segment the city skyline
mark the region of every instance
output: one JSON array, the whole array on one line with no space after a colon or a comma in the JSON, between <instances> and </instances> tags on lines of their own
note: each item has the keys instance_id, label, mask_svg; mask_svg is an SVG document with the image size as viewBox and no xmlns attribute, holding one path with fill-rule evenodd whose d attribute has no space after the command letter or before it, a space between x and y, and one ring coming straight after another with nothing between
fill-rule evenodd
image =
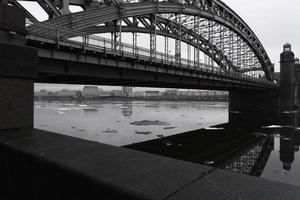
<instances>
[{"instance_id":1,"label":"city skyline","mask_svg":"<svg viewBox=\"0 0 300 200\"><path fill-rule=\"evenodd\" d=\"M64 89L71 90L80 90L82 91L85 86L95 86L104 91L120 90L121 92L122 86L113 86L85 85L77 85L57 84L44 84L36 83L34 88L34 92L38 92L42 90L46 90L50 92L55 92L60 91ZM133 92L138 91L136 92L149 91L163 91L170 90L189 91L208 91L206 90L199 90L188 89L168 88L158 88L152 87L154 88L144 87L131 87L133 88Z\"/></svg>"}]
</instances>

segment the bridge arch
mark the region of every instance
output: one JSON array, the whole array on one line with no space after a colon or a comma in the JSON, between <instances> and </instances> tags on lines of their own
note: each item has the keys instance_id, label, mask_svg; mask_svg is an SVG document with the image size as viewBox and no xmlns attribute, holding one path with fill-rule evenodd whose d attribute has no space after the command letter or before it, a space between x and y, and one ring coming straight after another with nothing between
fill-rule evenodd
<instances>
[{"instance_id":1,"label":"bridge arch","mask_svg":"<svg viewBox=\"0 0 300 200\"><path fill-rule=\"evenodd\" d=\"M181 31L185 34L186 37L181 37L181 41L198 49L214 60L221 68L229 70L235 68L233 64L222 51L217 48L214 44L210 43L210 41L199 35L193 31L188 29L184 27L181 27ZM179 26L178 24L167 19L162 18L158 17L157 21L161 23L165 26L169 26L174 31L169 31L165 29L156 30L156 34L162 36L174 39L177 39L178 37L176 34L177 31L179 31ZM83 30L85 33L94 34L110 33L113 32L115 28L114 25L108 25L104 26L95 26L87 28ZM127 26L123 25L121 28L124 33L128 32L128 33L132 32L152 34L152 30L146 27L131 26L133 25L127 23ZM197 37L199 37L199 45L195 42ZM142 17L147 19L147 16Z\"/></svg>"},{"instance_id":2,"label":"bridge arch","mask_svg":"<svg viewBox=\"0 0 300 200\"><path fill-rule=\"evenodd\" d=\"M238 15L222 2L217 0L204 0L200 1L184 1L183 3L165 2L150 2L128 3L113 5L103 5L99 7L88 9L82 12L70 14L62 15L47 21L46 23L53 24L56 26L69 28L81 31L87 30L102 23L106 23L123 18L148 16L154 13L161 16L162 18L166 15L185 15L187 20L196 16L222 26L233 33L238 39L234 39L234 43L239 43L240 40L247 45L251 50L254 56L253 63L259 63L259 64L265 73L267 80L273 80L274 76L274 68L267 54L262 45L251 29L248 26ZM224 52L222 57L226 60L227 55ZM196 27L186 26L186 28L190 28L191 30ZM227 59L233 63L232 58Z\"/></svg>"}]
</instances>

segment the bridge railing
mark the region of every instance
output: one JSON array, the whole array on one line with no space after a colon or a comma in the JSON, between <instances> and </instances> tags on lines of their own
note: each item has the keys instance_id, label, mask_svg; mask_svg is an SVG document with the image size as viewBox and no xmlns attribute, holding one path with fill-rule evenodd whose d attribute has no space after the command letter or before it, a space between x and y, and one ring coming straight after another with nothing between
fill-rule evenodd
<instances>
[{"instance_id":1,"label":"bridge railing","mask_svg":"<svg viewBox=\"0 0 300 200\"><path fill-rule=\"evenodd\" d=\"M243 79L250 81L268 84L273 84L273 83L263 79L253 77L242 73L224 69L215 66L202 63L199 63L199 65L192 60L185 59L183 58L177 59L172 55L157 51L151 55L150 49L145 48L136 46L136 47L131 44L115 41L102 37L95 35L90 35L86 33L60 27L50 24L43 23L38 21L26 20L26 28L29 35L37 36L46 39L50 39L56 41L58 46L62 42L72 43L73 44L80 45L83 50L87 48L91 48L95 50L99 50L102 52L115 55L124 56L157 63L167 64L175 67L179 67L189 69L197 70L205 72L229 76L234 78Z\"/></svg>"}]
</instances>

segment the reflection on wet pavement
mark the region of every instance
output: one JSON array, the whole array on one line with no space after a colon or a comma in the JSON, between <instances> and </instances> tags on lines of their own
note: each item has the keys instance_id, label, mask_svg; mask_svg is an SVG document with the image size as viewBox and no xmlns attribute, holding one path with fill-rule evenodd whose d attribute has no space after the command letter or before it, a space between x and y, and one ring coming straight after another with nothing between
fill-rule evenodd
<instances>
[{"instance_id":1,"label":"reflection on wet pavement","mask_svg":"<svg viewBox=\"0 0 300 200\"><path fill-rule=\"evenodd\" d=\"M125 146L125 147L160 155L198 163L228 170L233 172L251 175L281 182L300 186L300 156L299 152L300 140L300 131L298 125L298 121L297 114L293 113L284 113L277 125L273 125L258 127L238 127L227 124L184 133L135 144Z\"/></svg>"}]
</instances>

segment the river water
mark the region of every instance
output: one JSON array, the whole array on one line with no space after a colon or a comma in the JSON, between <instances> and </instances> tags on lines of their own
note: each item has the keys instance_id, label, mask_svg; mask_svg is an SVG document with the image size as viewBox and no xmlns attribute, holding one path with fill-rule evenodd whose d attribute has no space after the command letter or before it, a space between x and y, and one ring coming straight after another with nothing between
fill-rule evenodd
<instances>
[{"instance_id":1,"label":"river water","mask_svg":"<svg viewBox=\"0 0 300 200\"><path fill-rule=\"evenodd\" d=\"M209 102L143 101L126 101L109 100L97 102L35 102L35 128L51 131L80 138L118 146L125 146L134 149L162 155L221 168L238 173L246 174L276 181L300 186L300 155L299 151L300 141L300 124L298 113L283 113L280 121L268 126L248 128L228 125L228 103ZM220 124L226 124L222 126L213 127Z\"/></svg>"},{"instance_id":2,"label":"river water","mask_svg":"<svg viewBox=\"0 0 300 200\"><path fill-rule=\"evenodd\" d=\"M217 124L228 122L228 103L194 102L185 102L167 101L163 102L153 101L102 101L100 102L35 102L35 128L51 131L80 138L118 146L130 144L166 136L211 126Z\"/></svg>"}]
</instances>

